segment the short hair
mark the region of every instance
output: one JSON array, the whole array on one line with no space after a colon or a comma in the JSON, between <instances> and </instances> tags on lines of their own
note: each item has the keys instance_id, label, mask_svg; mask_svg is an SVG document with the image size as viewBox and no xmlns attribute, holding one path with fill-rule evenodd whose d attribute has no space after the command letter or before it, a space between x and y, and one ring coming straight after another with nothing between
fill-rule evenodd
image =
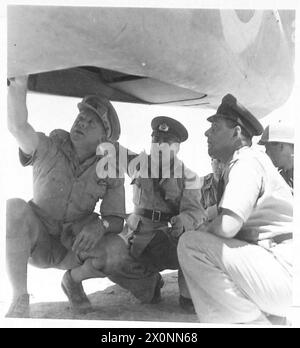
<instances>
[{"instance_id":1,"label":"short hair","mask_svg":"<svg viewBox=\"0 0 300 348\"><path fill-rule=\"evenodd\" d=\"M230 119L224 119L224 121L227 127L232 129L238 126L241 128L241 133L244 138L252 143L252 137L245 128L241 126L236 122Z\"/></svg>"}]
</instances>

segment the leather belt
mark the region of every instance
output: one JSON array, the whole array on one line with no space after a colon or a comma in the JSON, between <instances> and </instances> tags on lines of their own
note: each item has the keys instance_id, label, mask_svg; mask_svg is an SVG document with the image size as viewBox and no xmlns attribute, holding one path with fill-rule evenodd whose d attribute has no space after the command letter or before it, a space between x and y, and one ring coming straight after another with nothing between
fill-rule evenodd
<instances>
[{"instance_id":1,"label":"leather belt","mask_svg":"<svg viewBox=\"0 0 300 348\"><path fill-rule=\"evenodd\" d=\"M135 208L135 214L136 214L149 219L153 221L151 222L169 222L173 216L174 216L177 214L165 213L158 210L154 210L139 208Z\"/></svg>"}]
</instances>

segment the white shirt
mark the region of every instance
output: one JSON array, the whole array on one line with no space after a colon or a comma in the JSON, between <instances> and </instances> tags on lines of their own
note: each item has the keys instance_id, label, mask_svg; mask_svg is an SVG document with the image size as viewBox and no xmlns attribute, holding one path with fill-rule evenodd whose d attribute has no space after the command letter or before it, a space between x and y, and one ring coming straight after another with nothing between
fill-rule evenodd
<instances>
[{"instance_id":1,"label":"white shirt","mask_svg":"<svg viewBox=\"0 0 300 348\"><path fill-rule=\"evenodd\" d=\"M292 232L293 210L293 197L288 186L267 155L260 151L246 146L234 152L232 159L227 164L224 173L225 189L218 208L228 209L238 215L244 222L244 223L239 235L243 234L245 238L240 238L247 240L254 241L266 239L279 235Z\"/></svg>"}]
</instances>

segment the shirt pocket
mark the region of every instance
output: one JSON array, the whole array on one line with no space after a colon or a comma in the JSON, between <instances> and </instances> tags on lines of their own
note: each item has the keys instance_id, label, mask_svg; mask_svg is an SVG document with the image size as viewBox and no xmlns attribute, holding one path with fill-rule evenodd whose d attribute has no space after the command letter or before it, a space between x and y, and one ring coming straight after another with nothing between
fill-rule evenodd
<instances>
[{"instance_id":1,"label":"shirt pocket","mask_svg":"<svg viewBox=\"0 0 300 348\"><path fill-rule=\"evenodd\" d=\"M107 189L107 185L105 181L101 181L99 182L88 182L85 187L83 194L83 198L79 197L79 199L82 199L82 205L83 205L90 209L90 208L94 208L94 207L98 201L104 197Z\"/></svg>"}]
</instances>

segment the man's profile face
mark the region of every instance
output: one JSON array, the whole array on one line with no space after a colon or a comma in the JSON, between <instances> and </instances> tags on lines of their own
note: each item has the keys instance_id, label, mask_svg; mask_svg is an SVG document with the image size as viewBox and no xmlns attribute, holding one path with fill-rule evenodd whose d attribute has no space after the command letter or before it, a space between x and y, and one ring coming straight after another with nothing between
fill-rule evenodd
<instances>
[{"instance_id":1,"label":"man's profile face","mask_svg":"<svg viewBox=\"0 0 300 348\"><path fill-rule=\"evenodd\" d=\"M74 122L70 132L72 142L76 142L92 144L95 143L96 145L101 142L101 139L105 138L106 133L101 121L97 115L91 110L86 108L86 109L81 110Z\"/></svg>"},{"instance_id":2,"label":"man's profile face","mask_svg":"<svg viewBox=\"0 0 300 348\"><path fill-rule=\"evenodd\" d=\"M208 148L208 153L210 157L222 160L224 156L226 157L230 156L233 151L233 144L234 146L233 138L234 128L229 128L224 120L216 120L211 123L211 127L204 133L207 138Z\"/></svg>"}]
</instances>

